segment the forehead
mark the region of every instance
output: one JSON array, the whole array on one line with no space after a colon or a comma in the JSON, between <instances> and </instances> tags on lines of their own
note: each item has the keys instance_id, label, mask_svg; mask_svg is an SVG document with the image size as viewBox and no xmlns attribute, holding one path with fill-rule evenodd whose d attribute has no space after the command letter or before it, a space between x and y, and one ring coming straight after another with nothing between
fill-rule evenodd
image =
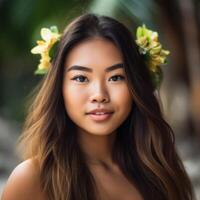
<instances>
[{"instance_id":1,"label":"forehead","mask_svg":"<svg viewBox=\"0 0 200 200\"><path fill-rule=\"evenodd\" d=\"M121 51L116 47L114 43L107 39L97 37L95 38L91 38L83 41L74 46L71 50L66 57L65 62L65 68L69 68L72 64L73 65L87 66L91 68L96 68L100 67L101 69L105 67L111 66L118 63L123 63Z\"/></svg>"}]
</instances>

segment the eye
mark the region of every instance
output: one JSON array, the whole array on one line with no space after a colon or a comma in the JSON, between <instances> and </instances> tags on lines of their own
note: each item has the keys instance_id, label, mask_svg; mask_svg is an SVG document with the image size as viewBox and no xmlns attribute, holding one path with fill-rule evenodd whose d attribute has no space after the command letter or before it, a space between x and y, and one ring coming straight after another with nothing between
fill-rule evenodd
<instances>
[{"instance_id":1,"label":"eye","mask_svg":"<svg viewBox=\"0 0 200 200\"><path fill-rule=\"evenodd\" d=\"M84 79L85 81L86 77L82 75L79 75L74 77L70 80L80 80L77 82L85 82Z\"/></svg>"},{"instance_id":2,"label":"eye","mask_svg":"<svg viewBox=\"0 0 200 200\"><path fill-rule=\"evenodd\" d=\"M109 79L113 79L114 82L124 80L126 78L124 76L120 75L116 75L114 76L113 76Z\"/></svg>"},{"instance_id":3,"label":"eye","mask_svg":"<svg viewBox=\"0 0 200 200\"><path fill-rule=\"evenodd\" d=\"M79 75L74 77L70 80L75 80L75 81L83 83L83 82L87 82L85 80L87 79L88 82L88 80L86 76L80 75ZM125 77L121 75L117 75L113 76L109 79L112 79L115 83L117 81L121 81L125 79Z\"/></svg>"}]
</instances>

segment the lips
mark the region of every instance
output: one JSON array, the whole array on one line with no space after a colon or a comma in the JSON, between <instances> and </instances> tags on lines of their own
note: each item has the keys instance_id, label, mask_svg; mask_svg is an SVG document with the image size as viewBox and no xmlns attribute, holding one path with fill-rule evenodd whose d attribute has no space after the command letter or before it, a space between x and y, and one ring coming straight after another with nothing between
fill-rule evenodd
<instances>
[{"instance_id":1,"label":"lips","mask_svg":"<svg viewBox=\"0 0 200 200\"><path fill-rule=\"evenodd\" d=\"M114 112L114 111L107 109L95 109L85 114L89 115L90 118L95 121L98 122L104 121L110 118Z\"/></svg>"},{"instance_id":2,"label":"lips","mask_svg":"<svg viewBox=\"0 0 200 200\"><path fill-rule=\"evenodd\" d=\"M112 110L106 109L93 109L95 110L90 110L92 111L85 113L88 114L101 115L107 114L111 114L114 112Z\"/></svg>"}]
</instances>

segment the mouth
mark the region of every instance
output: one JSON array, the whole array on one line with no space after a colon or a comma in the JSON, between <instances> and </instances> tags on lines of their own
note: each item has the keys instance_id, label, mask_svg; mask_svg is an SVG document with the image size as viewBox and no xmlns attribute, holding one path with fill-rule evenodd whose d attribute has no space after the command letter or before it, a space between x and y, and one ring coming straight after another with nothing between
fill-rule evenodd
<instances>
[{"instance_id":1,"label":"mouth","mask_svg":"<svg viewBox=\"0 0 200 200\"><path fill-rule=\"evenodd\" d=\"M93 120L99 122L107 120L112 116L114 112L109 112L111 113L89 113L85 115L87 115Z\"/></svg>"}]
</instances>

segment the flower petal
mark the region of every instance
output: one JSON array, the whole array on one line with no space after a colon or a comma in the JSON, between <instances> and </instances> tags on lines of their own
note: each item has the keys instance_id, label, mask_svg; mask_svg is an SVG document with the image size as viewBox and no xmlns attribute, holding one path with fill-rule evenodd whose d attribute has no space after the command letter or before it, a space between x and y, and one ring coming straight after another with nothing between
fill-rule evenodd
<instances>
[{"instance_id":1,"label":"flower petal","mask_svg":"<svg viewBox=\"0 0 200 200\"><path fill-rule=\"evenodd\" d=\"M51 37L52 37L52 33L51 33L50 29L46 28L42 28L41 31L41 35L42 39L46 41L46 42L50 41Z\"/></svg>"},{"instance_id":2,"label":"flower petal","mask_svg":"<svg viewBox=\"0 0 200 200\"><path fill-rule=\"evenodd\" d=\"M37 45L36 47L35 45L35 47L31 49L31 53L34 54L41 54L44 50L44 46Z\"/></svg>"}]
</instances>

